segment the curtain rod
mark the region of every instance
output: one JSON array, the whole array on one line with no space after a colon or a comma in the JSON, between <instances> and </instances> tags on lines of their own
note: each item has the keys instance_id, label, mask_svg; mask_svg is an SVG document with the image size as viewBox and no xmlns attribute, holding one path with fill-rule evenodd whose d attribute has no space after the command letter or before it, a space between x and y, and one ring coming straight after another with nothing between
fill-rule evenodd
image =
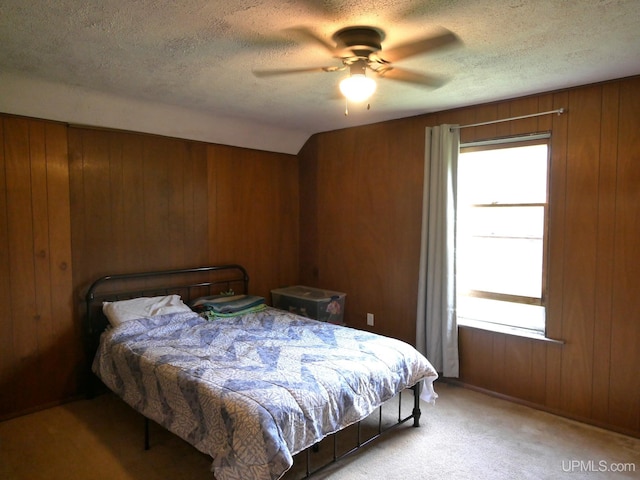
<instances>
[{"instance_id":1,"label":"curtain rod","mask_svg":"<svg viewBox=\"0 0 640 480\"><path fill-rule=\"evenodd\" d=\"M560 108L555 110L526 115L496 120L465 125L459 126L454 126L450 128L450 130L467 128L492 124L503 122L516 120L534 117L551 114L557 113L559 116L565 112L564 108Z\"/></svg>"}]
</instances>

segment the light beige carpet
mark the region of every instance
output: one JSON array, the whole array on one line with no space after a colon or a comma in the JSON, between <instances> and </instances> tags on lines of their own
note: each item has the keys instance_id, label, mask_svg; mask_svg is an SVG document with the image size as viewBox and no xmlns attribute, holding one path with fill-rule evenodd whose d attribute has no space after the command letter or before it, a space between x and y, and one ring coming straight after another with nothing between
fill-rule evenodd
<instances>
[{"instance_id":1,"label":"light beige carpet","mask_svg":"<svg viewBox=\"0 0 640 480\"><path fill-rule=\"evenodd\" d=\"M461 388L439 383L436 388L440 396L435 406L423 405L421 428L401 427L363 451L316 475L313 479L355 480L438 479L640 479L640 440L589 426ZM10 480L66 480L83 479L100 480L213 479L210 469L210 459L159 426L151 424L151 450L143 450L143 419L110 393L91 400L78 401L0 423L0 478ZM305 467L302 457L282 480L299 479ZM333 447L325 442L313 459L331 454ZM355 440L355 428L342 435L343 444ZM397 415L397 408L385 410L384 418ZM411 407L412 397L410 393L403 395L403 402Z\"/></svg>"}]
</instances>

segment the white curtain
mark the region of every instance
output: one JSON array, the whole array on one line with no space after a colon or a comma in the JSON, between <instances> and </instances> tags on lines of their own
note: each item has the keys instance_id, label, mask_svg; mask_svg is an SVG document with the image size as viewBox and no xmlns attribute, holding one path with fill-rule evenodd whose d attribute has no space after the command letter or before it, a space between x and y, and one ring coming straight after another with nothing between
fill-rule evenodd
<instances>
[{"instance_id":1,"label":"white curtain","mask_svg":"<svg viewBox=\"0 0 640 480\"><path fill-rule=\"evenodd\" d=\"M422 226L422 234L419 273L417 320L417 347L444 377L458 377L459 369L455 285L455 227L458 153L459 149L459 130L457 126L444 124L436 127L427 127L426 132Z\"/></svg>"}]
</instances>

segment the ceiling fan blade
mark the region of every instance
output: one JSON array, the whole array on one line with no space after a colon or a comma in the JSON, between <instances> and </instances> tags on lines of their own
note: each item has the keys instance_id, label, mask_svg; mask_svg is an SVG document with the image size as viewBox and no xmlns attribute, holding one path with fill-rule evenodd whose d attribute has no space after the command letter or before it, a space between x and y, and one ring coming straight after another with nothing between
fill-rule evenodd
<instances>
[{"instance_id":1,"label":"ceiling fan blade","mask_svg":"<svg viewBox=\"0 0 640 480\"><path fill-rule=\"evenodd\" d=\"M297 36L305 41L310 41L319 45L329 52L332 56L336 57L338 56L337 52L336 47L318 35L310 29L306 27L301 26L299 27L291 27L284 30L290 32Z\"/></svg>"},{"instance_id":2,"label":"ceiling fan blade","mask_svg":"<svg viewBox=\"0 0 640 480\"><path fill-rule=\"evenodd\" d=\"M389 66L375 70L374 70L380 77L389 79L399 81L426 86L432 88L438 88L444 85L448 80L447 78L439 76L425 74L408 70Z\"/></svg>"},{"instance_id":3,"label":"ceiling fan blade","mask_svg":"<svg viewBox=\"0 0 640 480\"><path fill-rule=\"evenodd\" d=\"M264 77L277 76L283 75L304 73L319 72L332 72L342 70L347 67L342 66L338 67L332 66L328 66L326 67L305 67L301 68L281 69L253 70L251 71L255 76L260 78Z\"/></svg>"},{"instance_id":4,"label":"ceiling fan blade","mask_svg":"<svg viewBox=\"0 0 640 480\"><path fill-rule=\"evenodd\" d=\"M461 43L459 37L450 31L443 29L442 33L437 34L421 39L405 43L389 49L384 49L381 53L375 55L384 63L393 63L408 57L424 53L439 48L447 46L454 46Z\"/></svg>"}]
</instances>

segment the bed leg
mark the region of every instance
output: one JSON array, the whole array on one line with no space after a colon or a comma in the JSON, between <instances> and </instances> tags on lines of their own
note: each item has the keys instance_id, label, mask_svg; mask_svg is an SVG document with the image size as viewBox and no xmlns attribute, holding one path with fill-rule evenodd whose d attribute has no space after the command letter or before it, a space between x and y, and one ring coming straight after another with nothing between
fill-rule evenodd
<instances>
[{"instance_id":1,"label":"bed leg","mask_svg":"<svg viewBox=\"0 0 640 480\"><path fill-rule=\"evenodd\" d=\"M144 450L149 450L150 446L149 424L149 419L145 417L144 420Z\"/></svg>"},{"instance_id":2,"label":"bed leg","mask_svg":"<svg viewBox=\"0 0 640 480\"><path fill-rule=\"evenodd\" d=\"M413 422L413 427L419 427L420 425L421 410L420 407L420 392L421 382L417 382L412 388L414 392L414 407L412 412L414 421Z\"/></svg>"}]
</instances>

